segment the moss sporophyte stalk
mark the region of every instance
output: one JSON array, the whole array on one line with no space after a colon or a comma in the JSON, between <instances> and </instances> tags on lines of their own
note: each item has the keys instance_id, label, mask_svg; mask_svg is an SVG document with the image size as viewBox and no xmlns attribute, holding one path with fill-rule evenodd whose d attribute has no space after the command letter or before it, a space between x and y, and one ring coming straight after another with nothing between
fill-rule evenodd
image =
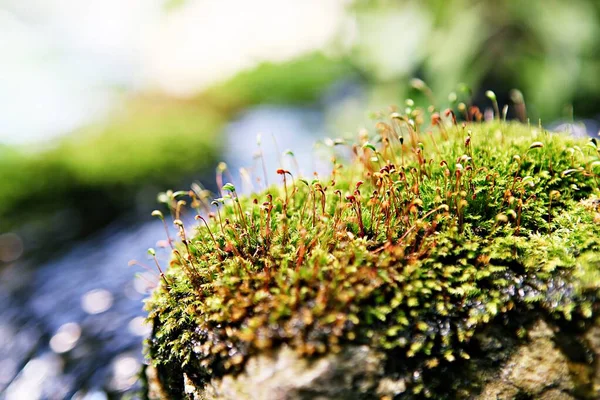
<instances>
[{"instance_id":1,"label":"moss sporophyte stalk","mask_svg":"<svg viewBox=\"0 0 600 400\"><path fill-rule=\"evenodd\" d=\"M389 368L411 368L425 372L470 359L470 340L485 326L523 312L533 312L579 327L596 313L600 271L600 217L597 198L600 173L600 151L596 139L580 139L516 123L498 121L478 122L482 115L476 108L433 113L410 105L404 114L379 115L373 131L362 130L356 143L341 139L327 141L334 161L330 175L307 179L296 171L278 170L281 184L247 196L239 196L233 183L223 184L212 209L202 189L164 194L180 235L160 285L146 305L155 330L147 348L154 364L194 371L190 376L200 385L209 379L240 371L250 355L286 344L307 358L341 350L345 344L367 344L395 357ZM185 195L198 213L199 224L193 231L185 228L179 216ZM416 378L411 390L428 394L427 383ZM352 155L344 163L342 153Z\"/></svg>"}]
</instances>

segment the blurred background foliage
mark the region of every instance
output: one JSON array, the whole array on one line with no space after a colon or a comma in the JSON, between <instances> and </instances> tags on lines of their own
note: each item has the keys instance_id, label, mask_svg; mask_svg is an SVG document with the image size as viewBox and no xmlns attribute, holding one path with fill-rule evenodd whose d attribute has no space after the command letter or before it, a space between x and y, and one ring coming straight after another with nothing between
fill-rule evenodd
<instances>
[{"instance_id":1,"label":"blurred background foliage","mask_svg":"<svg viewBox=\"0 0 600 400\"><path fill-rule=\"evenodd\" d=\"M483 107L489 106L482 92L487 89L495 90L501 103L509 103L510 90L517 87L524 93L530 118L548 123L569 118L598 118L600 97L600 2L593 0L529 0L480 1L476 0L403 0L341 1L345 18L326 45L283 61L263 62L214 83L192 95L176 96L161 90L138 90L125 94L112 112L59 138L25 145L3 145L0 149L0 232L16 230L27 236L33 232L45 232L46 237L63 238L55 234L71 224L72 237L85 235L135 207L146 213L154 201L152 192L179 185L186 186L192 179L209 175L223 151L222 131L225 124L245 109L262 104L313 104L335 83L349 82L361 88L360 95L333 108L335 112L327 116L332 134L354 131L364 124L369 111L381 109L410 97L423 103L430 101L409 85L412 78L417 77L428 83L439 106L447 104L447 95L463 83L473 89L473 101ZM165 3L163 13L185 13L192 0ZM139 203L143 192L147 200Z\"/></svg>"},{"instance_id":2,"label":"blurred background foliage","mask_svg":"<svg viewBox=\"0 0 600 400\"><path fill-rule=\"evenodd\" d=\"M597 117L600 112L597 105L600 98L600 2L593 0L562 1L558 0L501 0L497 1L459 0L381 1L357 1L353 8L357 16L358 42L352 51L357 63L377 81L393 83L394 90L406 95L406 81L415 75L426 81L436 95L442 98L455 89L457 82L463 82L480 93L489 88L506 99L511 88L518 88L525 94L532 118L550 122L570 113L571 106L577 117Z\"/></svg>"}]
</instances>

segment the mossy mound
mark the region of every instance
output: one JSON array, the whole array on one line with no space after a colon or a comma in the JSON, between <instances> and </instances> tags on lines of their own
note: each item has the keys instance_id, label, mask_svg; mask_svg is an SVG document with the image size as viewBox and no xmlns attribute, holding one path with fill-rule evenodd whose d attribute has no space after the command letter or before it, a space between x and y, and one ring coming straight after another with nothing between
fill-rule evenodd
<instances>
[{"instance_id":1,"label":"mossy mound","mask_svg":"<svg viewBox=\"0 0 600 400\"><path fill-rule=\"evenodd\" d=\"M288 345L305 359L341 352L346 346L365 345L386 355L386 374L409 376L407 396L449 398L478 388L460 373L473 354L482 350L473 346L475 335L500 324L504 335L525 338L528 326L542 317L575 330L584 328L596 311L600 268L600 219L597 200L600 158L596 140L580 140L515 123L457 123L453 113L433 114L428 129L423 121L425 110L408 108L407 115L393 113L377 122L374 132L362 131L356 144L339 139L328 141L333 159L331 175L308 180L294 175L296 171L278 170L284 184L247 197L238 197L234 185L225 184L215 211L190 234L177 218L182 243L174 251L170 267L147 307L155 328L148 352L164 383L174 397L183 394L183 371L199 387L213 379L241 372L249 357ZM172 194L173 212L179 215L177 194ZM203 204L194 192L189 193L195 206ZM344 154L351 154L351 161L341 163Z\"/></svg>"}]
</instances>

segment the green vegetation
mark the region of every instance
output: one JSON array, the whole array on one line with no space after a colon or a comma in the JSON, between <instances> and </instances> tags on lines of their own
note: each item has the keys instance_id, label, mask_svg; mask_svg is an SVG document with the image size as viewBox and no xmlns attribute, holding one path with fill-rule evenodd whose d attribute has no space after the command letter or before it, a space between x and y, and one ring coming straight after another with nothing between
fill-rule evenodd
<instances>
[{"instance_id":1,"label":"green vegetation","mask_svg":"<svg viewBox=\"0 0 600 400\"><path fill-rule=\"evenodd\" d=\"M182 368L199 386L211 378L240 371L249 356L286 343L306 357L339 351L345 343L368 344L394 356L389 368L407 371L414 377L410 390L419 396L443 397L425 373L469 359L471 338L485 327L510 315L542 315L578 327L594 314L597 304L600 245L600 218L599 207L600 151L596 139L582 140L513 122L459 122L453 110L432 114L408 101L405 113L379 114L374 132L361 131L356 144L342 139L324 141L331 148L332 175L301 178L296 171L278 170L282 185L245 197L239 197L233 184L225 184L210 210L203 193L195 191L164 194L182 241L174 249L168 270L163 264L161 285L147 305L155 329L148 352L174 394L181 393ZM191 234L178 217L188 195L201 223ZM463 115L467 121L481 114L474 107ZM347 153L352 154L350 162L340 162ZM149 250L159 267L155 251Z\"/></svg>"},{"instance_id":2,"label":"green vegetation","mask_svg":"<svg viewBox=\"0 0 600 400\"><path fill-rule=\"evenodd\" d=\"M180 184L183 178L192 174L203 173L212 168L221 149L220 134L225 122L245 107L263 103L276 102L280 104L313 101L332 83L351 72L343 61L329 59L319 54L312 54L283 64L262 64L206 91L194 99L183 101L148 96L131 99L109 120L84 129L65 138L52 148L34 153L25 149L0 148L0 233L31 223L36 223L39 229L57 233L51 216L64 209L74 210L83 224L94 225L94 217L99 223L131 207L137 191L145 187L162 187Z\"/></svg>"},{"instance_id":3,"label":"green vegetation","mask_svg":"<svg viewBox=\"0 0 600 400\"><path fill-rule=\"evenodd\" d=\"M264 63L252 70L240 73L233 78L206 91L202 96L210 103L221 109L238 109L249 105L266 103L275 104L301 103L314 101L322 94L324 89L341 78L350 76L354 70L349 61L344 59L333 60L317 53L302 57L294 61L283 64Z\"/></svg>"},{"instance_id":4,"label":"green vegetation","mask_svg":"<svg viewBox=\"0 0 600 400\"><path fill-rule=\"evenodd\" d=\"M577 0L570 2L555 0L500 0L492 2L482 2L478 0L421 0L355 0L352 6L357 16L358 42L353 49L354 62L381 83L377 91L408 97L413 97L404 83L417 74L429 84L439 100L453 88L454 83L463 81L479 94L477 101L484 102L483 88L495 89L500 99L508 101L508 91L515 87L520 88L531 106L530 115L535 123L540 118L549 123L561 117L570 118L574 109L575 116L597 118L600 98L600 83L595 77L600 76L600 2L593 0Z\"/></svg>"}]
</instances>

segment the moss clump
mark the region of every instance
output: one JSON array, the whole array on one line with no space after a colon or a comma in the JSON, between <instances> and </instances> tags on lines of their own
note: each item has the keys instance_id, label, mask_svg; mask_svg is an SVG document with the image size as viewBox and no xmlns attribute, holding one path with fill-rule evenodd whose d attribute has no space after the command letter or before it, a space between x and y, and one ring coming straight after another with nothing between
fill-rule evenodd
<instances>
[{"instance_id":1,"label":"moss clump","mask_svg":"<svg viewBox=\"0 0 600 400\"><path fill-rule=\"evenodd\" d=\"M330 142L333 161L331 176L304 180L281 168L282 185L247 197L238 197L232 184L223 185L223 198L216 200L217 210L190 235L178 219L182 244L174 250L170 268L161 287L147 304L156 329L148 347L156 366L182 369L199 384L211 378L240 371L248 356L285 343L307 357L338 351L347 343L367 344L393 355L396 370L428 371L469 358L469 340L480 330L506 316L524 312L541 314L577 325L594 314L600 249L600 225L591 200L598 194L599 152L594 139L586 141L517 124L495 122L458 124L450 111L447 120L434 113L430 132L423 127L424 110L416 109L403 116L395 112L377 122L375 132L362 132L356 144L340 140ZM412 392L439 397L434 384L417 373ZM336 161L345 149L351 149L352 160L343 166ZM200 204L192 191L193 203Z\"/></svg>"}]
</instances>

